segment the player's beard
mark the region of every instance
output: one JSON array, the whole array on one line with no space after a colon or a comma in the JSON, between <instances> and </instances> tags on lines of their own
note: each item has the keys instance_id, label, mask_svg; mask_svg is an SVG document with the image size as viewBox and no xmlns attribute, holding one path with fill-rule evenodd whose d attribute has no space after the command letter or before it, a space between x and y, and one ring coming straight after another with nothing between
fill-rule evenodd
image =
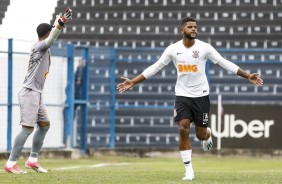
<instances>
[{"instance_id":1,"label":"player's beard","mask_svg":"<svg viewBox=\"0 0 282 184\"><path fill-rule=\"evenodd\" d=\"M190 40L195 39L197 37L197 33L196 32L194 33L184 34L185 38L189 39Z\"/></svg>"}]
</instances>

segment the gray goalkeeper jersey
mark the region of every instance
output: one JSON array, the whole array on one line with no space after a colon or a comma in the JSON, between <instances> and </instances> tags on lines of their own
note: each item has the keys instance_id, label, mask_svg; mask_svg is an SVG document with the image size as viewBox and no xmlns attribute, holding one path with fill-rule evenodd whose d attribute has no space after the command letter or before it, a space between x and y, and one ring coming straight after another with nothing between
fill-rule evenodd
<instances>
[{"instance_id":1,"label":"gray goalkeeper jersey","mask_svg":"<svg viewBox=\"0 0 282 184\"><path fill-rule=\"evenodd\" d=\"M24 87L29 88L38 92L42 93L43 91L44 85L49 71L50 63L51 65L50 56L50 50L46 42L42 41L38 41L38 42L34 44L31 50L30 57L27 74L24 81L23 86Z\"/></svg>"}]
</instances>

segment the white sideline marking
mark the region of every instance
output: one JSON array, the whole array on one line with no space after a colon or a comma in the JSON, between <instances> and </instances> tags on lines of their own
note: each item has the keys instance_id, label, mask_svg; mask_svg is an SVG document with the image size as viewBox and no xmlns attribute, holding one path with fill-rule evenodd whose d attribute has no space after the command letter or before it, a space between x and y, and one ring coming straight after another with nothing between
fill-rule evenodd
<instances>
[{"instance_id":1,"label":"white sideline marking","mask_svg":"<svg viewBox=\"0 0 282 184\"><path fill-rule=\"evenodd\" d=\"M71 170L75 169L90 168L96 168L110 166L118 166L129 165L129 163L102 163L93 165L79 166L75 166L65 167L59 168L49 169L52 170Z\"/></svg>"},{"instance_id":2,"label":"white sideline marking","mask_svg":"<svg viewBox=\"0 0 282 184\"><path fill-rule=\"evenodd\" d=\"M77 166L73 166L65 167L50 169L50 171L55 170L72 170L76 169L89 168L97 168L109 166L120 166L129 165L129 163L102 163L93 165ZM5 170L1 170L0 168L0 173L6 173L6 171Z\"/></svg>"}]
</instances>

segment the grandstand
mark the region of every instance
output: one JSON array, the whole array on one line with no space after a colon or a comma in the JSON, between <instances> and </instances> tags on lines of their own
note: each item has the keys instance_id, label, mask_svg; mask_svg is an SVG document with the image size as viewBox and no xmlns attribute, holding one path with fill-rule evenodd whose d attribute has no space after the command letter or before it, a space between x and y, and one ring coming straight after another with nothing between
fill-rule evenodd
<instances>
[{"instance_id":1,"label":"grandstand","mask_svg":"<svg viewBox=\"0 0 282 184\"><path fill-rule=\"evenodd\" d=\"M236 63L247 71L260 73L265 84L262 88L258 88L230 73L216 65L208 64L207 68L210 84L211 104L216 105L218 93L222 94L224 104L282 105L282 71L281 64L282 58L281 49L282 45L281 34L282 0L276 0L143 0L58 0L50 23L54 22L55 16L63 11L66 6L73 7L73 19L60 36L60 40L80 46L89 46L90 50L89 67L89 105L87 143L89 148L109 147L111 135L111 109L115 107L115 148L176 148L178 140L177 126L173 120L174 88L177 70L170 64L151 79L133 88L125 94L120 94L113 91L112 85L121 82L120 76L133 77L141 72L153 62L158 59L166 46L177 41L182 38L179 31L179 24L181 19L186 16L191 16L197 18L198 30L198 38L211 44L226 58ZM0 16L4 15L9 1L1 5ZM194 137L193 146L198 148L199 144L193 131L190 136ZM114 59L115 63L114 72L110 70ZM115 82L111 81L111 76L115 73ZM78 135L77 143L81 141ZM4 4L6 9L1 10ZM111 99L113 94L116 100ZM79 127L78 134L82 131Z\"/></svg>"},{"instance_id":2,"label":"grandstand","mask_svg":"<svg viewBox=\"0 0 282 184\"><path fill-rule=\"evenodd\" d=\"M5 16L5 12L7 11L7 7L9 6L10 2L10 0L4 0L1 2L0 9L0 26L2 24L2 20Z\"/></svg>"},{"instance_id":3,"label":"grandstand","mask_svg":"<svg viewBox=\"0 0 282 184\"><path fill-rule=\"evenodd\" d=\"M190 16L194 17L198 20L199 34L199 38L219 48L281 48L282 42L280 38L282 13L281 8L282 4L280 0L201 0L146 0L142 1L138 0L111 0L107 1L99 0L59 0L53 16L53 21L56 14L62 11L66 5L74 8L74 19L72 26L68 26L62 38L77 44L83 44L99 46L111 46L118 47L122 46L131 47L163 47L180 39L179 28L179 23L182 18L186 16Z\"/></svg>"}]
</instances>

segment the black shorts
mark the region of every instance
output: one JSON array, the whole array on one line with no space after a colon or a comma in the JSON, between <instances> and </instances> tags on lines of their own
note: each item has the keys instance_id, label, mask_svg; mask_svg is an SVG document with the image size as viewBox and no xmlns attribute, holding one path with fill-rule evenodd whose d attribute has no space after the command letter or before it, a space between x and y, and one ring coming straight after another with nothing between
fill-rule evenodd
<instances>
[{"instance_id":1,"label":"black shorts","mask_svg":"<svg viewBox=\"0 0 282 184\"><path fill-rule=\"evenodd\" d=\"M192 123L193 121L197 126L204 127L208 127L208 123L210 106L209 96L198 97L196 98L186 97L180 96L176 96L174 114L174 118L175 122L177 122L182 119L190 119Z\"/></svg>"}]
</instances>

